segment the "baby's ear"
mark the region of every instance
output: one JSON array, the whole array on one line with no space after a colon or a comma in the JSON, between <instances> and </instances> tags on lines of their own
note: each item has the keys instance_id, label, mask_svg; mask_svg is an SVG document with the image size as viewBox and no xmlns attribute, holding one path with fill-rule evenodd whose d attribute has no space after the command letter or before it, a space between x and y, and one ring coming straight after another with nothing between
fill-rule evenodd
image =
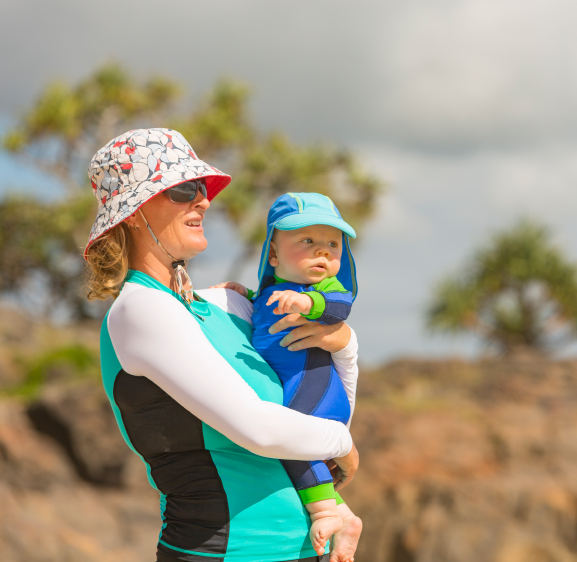
<instances>
[{"instance_id":1,"label":"baby's ear","mask_svg":"<svg viewBox=\"0 0 577 562\"><path fill-rule=\"evenodd\" d=\"M272 267L276 267L279 265L279 261L276 254L276 249L275 242L271 241L269 250L269 254L268 259L269 263Z\"/></svg>"}]
</instances>

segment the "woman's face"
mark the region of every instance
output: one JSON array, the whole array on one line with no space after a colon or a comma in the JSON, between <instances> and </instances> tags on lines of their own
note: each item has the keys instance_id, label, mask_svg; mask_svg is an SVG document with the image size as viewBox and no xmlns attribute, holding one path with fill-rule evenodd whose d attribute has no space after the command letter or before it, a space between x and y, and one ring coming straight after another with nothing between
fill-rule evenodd
<instances>
[{"instance_id":1,"label":"woman's face","mask_svg":"<svg viewBox=\"0 0 577 562\"><path fill-rule=\"evenodd\" d=\"M203 224L204 214L211 204L208 200L199 190L194 200L188 203L176 203L170 200L164 192L154 197L140 208L154 233L162 245L176 260L187 260L197 255L206 249L207 241L204 235ZM148 230L139 212L129 218L138 226L140 235L133 236L137 244L145 243L150 248L155 247L159 250L155 254L166 256L160 247L158 247Z\"/></svg>"}]
</instances>

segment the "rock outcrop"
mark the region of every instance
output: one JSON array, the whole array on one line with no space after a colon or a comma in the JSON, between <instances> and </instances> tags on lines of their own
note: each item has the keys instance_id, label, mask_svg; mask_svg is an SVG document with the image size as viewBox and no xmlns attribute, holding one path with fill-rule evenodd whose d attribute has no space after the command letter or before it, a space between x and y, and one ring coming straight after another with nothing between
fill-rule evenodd
<instances>
[{"instance_id":1,"label":"rock outcrop","mask_svg":"<svg viewBox=\"0 0 577 562\"><path fill-rule=\"evenodd\" d=\"M454 361L399 361L362 377L353 431L361 456L361 471L343 495L364 520L364 534L355 560L364 562L575 562L577 556L577 362L556 362L530 357L524 360L469 363Z\"/></svg>"},{"instance_id":2,"label":"rock outcrop","mask_svg":"<svg viewBox=\"0 0 577 562\"><path fill-rule=\"evenodd\" d=\"M2 402L0 406L0 549L4 562L78 562L82 561L135 562L153 559L160 522L156 493L148 485L143 467L126 462L126 482L122 489L91 485L82 479L66 451L59 443L35 430L24 406L18 403Z\"/></svg>"},{"instance_id":3,"label":"rock outcrop","mask_svg":"<svg viewBox=\"0 0 577 562\"><path fill-rule=\"evenodd\" d=\"M352 432L361 456L361 469L343 496L364 521L364 531L356 558L356 562L577 562L577 399L577 362L529 358L504 361L396 361L380 369L362 372ZM142 463L123 443L101 386L90 380L48 384L32 402L0 399L0 548L5 562L139 562L153 559L160 522L157 493L148 485Z\"/></svg>"}]
</instances>

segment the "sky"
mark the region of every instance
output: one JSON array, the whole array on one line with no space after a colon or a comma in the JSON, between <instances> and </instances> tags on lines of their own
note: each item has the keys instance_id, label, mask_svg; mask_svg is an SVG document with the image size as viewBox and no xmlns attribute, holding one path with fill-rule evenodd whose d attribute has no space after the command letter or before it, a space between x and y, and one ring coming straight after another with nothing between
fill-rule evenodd
<instances>
[{"instance_id":1,"label":"sky","mask_svg":"<svg viewBox=\"0 0 577 562\"><path fill-rule=\"evenodd\" d=\"M59 78L75 83L105 61L118 60L137 76L161 73L182 83L194 101L223 75L249 82L253 91L251 113L261 130L282 129L296 142L326 141L353 149L367 168L389 186L355 250L360 290L350 321L359 336L364 363L374 363L403 356L478 355L484 349L473 337L433 336L424 330L424 313L436 282L457 269L475 247L485 243L494 231L509 227L522 217L532 217L550 226L556 244L577 260L577 226L574 220L577 198L577 33L577 4L570 0L362 0L355 2L313 0L284 3L260 0L226 1L169 0L162 3L101 0L97 3L56 0L52 2L1 0L0 56L0 131L15 123L48 81ZM218 219L207 225L208 249L192 268L194 284L201 286L221 281L236 250L233 233ZM42 195L50 184L0 152L0 194L9 189L28 189ZM255 286L256 265L249 263L240 281Z\"/></svg>"}]
</instances>

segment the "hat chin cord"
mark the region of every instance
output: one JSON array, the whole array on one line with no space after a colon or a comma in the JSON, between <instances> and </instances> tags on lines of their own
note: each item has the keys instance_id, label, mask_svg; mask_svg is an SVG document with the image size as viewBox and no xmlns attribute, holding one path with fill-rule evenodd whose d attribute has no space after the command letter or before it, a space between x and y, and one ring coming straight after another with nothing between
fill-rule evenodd
<instances>
[{"instance_id":1,"label":"hat chin cord","mask_svg":"<svg viewBox=\"0 0 577 562\"><path fill-rule=\"evenodd\" d=\"M175 277L177 284L179 293L189 305L193 299L193 288L191 280L186 269L186 260L178 260L171 255L163 246L152 230L147 220L141 210L139 208L138 210L146 225L149 232L156 243L173 261L171 265L175 272ZM191 289L188 291L184 289L184 284L185 280L190 285Z\"/></svg>"}]
</instances>

